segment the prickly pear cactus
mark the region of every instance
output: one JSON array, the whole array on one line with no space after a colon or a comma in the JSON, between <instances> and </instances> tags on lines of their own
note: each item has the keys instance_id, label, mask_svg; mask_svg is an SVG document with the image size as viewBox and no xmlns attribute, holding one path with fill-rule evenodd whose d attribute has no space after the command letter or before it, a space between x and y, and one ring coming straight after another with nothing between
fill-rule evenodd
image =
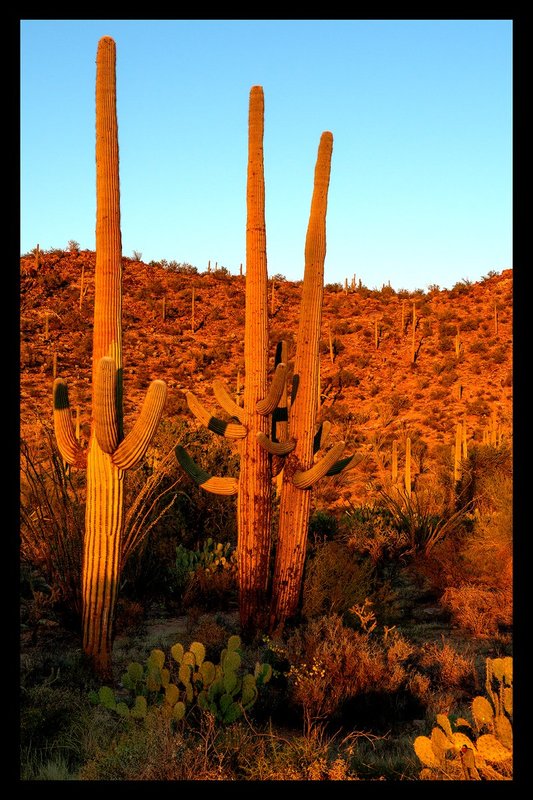
<instances>
[{"instance_id":1,"label":"prickly pear cactus","mask_svg":"<svg viewBox=\"0 0 533 800\"><path fill-rule=\"evenodd\" d=\"M178 642L171 647L167 667L165 653L159 649L153 649L147 658L144 666L137 662L130 663L121 679L121 686L130 693L129 703L124 700L117 701L114 690L107 686L101 687L98 693L90 694L94 703L99 704L123 717L144 721L149 713L158 712L170 722L178 722L196 708L212 715L220 724L231 724L241 717L256 701L261 687L269 681L272 675L272 667L268 664L256 662L253 673L245 672L242 665L241 638L235 635L229 637L227 645L221 652L218 665L206 659L206 649L203 643L194 641L187 650Z\"/></svg>"},{"instance_id":2,"label":"prickly pear cactus","mask_svg":"<svg viewBox=\"0 0 533 800\"><path fill-rule=\"evenodd\" d=\"M437 723L430 736L418 736L414 742L414 750L424 767L420 774L420 779L433 780L512 780L513 762L512 699L512 657L502 659L486 659L486 688L491 701L481 696L476 696L471 703L472 723L462 718L456 719L455 726L468 729L468 735L458 730L454 731L448 716L441 714L437 715Z\"/></svg>"}]
</instances>

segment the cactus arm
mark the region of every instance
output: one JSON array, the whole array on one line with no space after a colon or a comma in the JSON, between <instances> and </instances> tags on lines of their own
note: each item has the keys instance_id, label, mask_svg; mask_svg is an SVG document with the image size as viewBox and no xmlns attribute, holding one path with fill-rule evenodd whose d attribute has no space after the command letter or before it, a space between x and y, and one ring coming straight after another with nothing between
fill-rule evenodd
<instances>
[{"instance_id":1,"label":"cactus arm","mask_svg":"<svg viewBox=\"0 0 533 800\"><path fill-rule=\"evenodd\" d=\"M326 476L331 476L336 475L343 471L348 471L354 467L360 460L360 456L357 454L339 460L326 472Z\"/></svg>"},{"instance_id":2,"label":"cactus arm","mask_svg":"<svg viewBox=\"0 0 533 800\"><path fill-rule=\"evenodd\" d=\"M96 373L95 396L94 404L95 408L94 425L96 438L102 451L108 454L115 452L119 442L119 432L116 403L117 373L114 359L110 357L102 357L98 363L98 368Z\"/></svg>"},{"instance_id":3,"label":"cactus arm","mask_svg":"<svg viewBox=\"0 0 533 800\"><path fill-rule=\"evenodd\" d=\"M196 418L210 430L220 435L230 439L237 439L244 438L247 434L247 429L244 425L237 423L226 422L211 415L209 411L201 404L192 392L187 392L186 397L189 408Z\"/></svg>"},{"instance_id":4,"label":"cactus arm","mask_svg":"<svg viewBox=\"0 0 533 800\"><path fill-rule=\"evenodd\" d=\"M54 427L57 444L61 454L65 462L71 465L84 466L86 456L84 452L76 438L74 424L71 417L68 394L68 388L66 383L62 378L58 378L54 381L53 392L53 411Z\"/></svg>"},{"instance_id":5,"label":"cactus arm","mask_svg":"<svg viewBox=\"0 0 533 800\"><path fill-rule=\"evenodd\" d=\"M325 476L328 472L338 460L343 451L345 446L345 442L337 442L327 454L309 469L303 471L299 470L294 473L292 477L292 481L293 485L300 489L305 489L309 488L321 478Z\"/></svg>"},{"instance_id":6,"label":"cactus arm","mask_svg":"<svg viewBox=\"0 0 533 800\"><path fill-rule=\"evenodd\" d=\"M314 438L313 445L313 455L325 446L328 436L332 426L330 421L325 420L321 424Z\"/></svg>"},{"instance_id":7,"label":"cactus arm","mask_svg":"<svg viewBox=\"0 0 533 800\"><path fill-rule=\"evenodd\" d=\"M286 363L278 363L276 367L273 379L268 392L267 396L256 404L256 409L259 414L264 415L270 414L278 405L282 395L285 384L288 368Z\"/></svg>"},{"instance_id":8,"label":"cactus arm","mask_svg":"<svg viewBox=\"0 0 533 800\"><path fill-rule=\"evenodd\" d=\"M257 432L257 440L261 447L271 454L281 456L286 455L294 449L296 442L292 439L282 442L274 442L265 434L261 432Z\"/></svg>"},{"instance_id":9,"label":"cactus arm","mask_svg":"<svg viewBox=\"0 0 533 800\"><path fill-rule=\"evenodd\" d=\"M221 407L229 414L237 419L242 423L244 418L243 408L238 405L234 401L227 390L222 380L216 380L212 383L214 394Z\"/></svg>"},{"instance_id":10,"label":"cactus arm","mask_svg":"<svg viewBox=\"0 0 533 800\"><path fill-rule=\"evenodd\" d=\"M179 445L175 448L176 457L179 463L184 470L201 488L212 493L220 495L235 495L238 490L238 483L236 479L229 477L225 478L212 476L196 464L183 447Z\"/></svg>"},{"instance_id":11,"label":"cactus arm","mask_svg":"<svg viewBox=\"0 0 533 800\"><path fill-rule=\"evenodd\" d=\"M113 453L112 458L113 463L120 469L124 470L129 469L139 463L156 431L160 421L166 398L167 388L165 382L161 380L154 380L150 385L140 413L135 425Z\"/></svg>"}]
</instances>

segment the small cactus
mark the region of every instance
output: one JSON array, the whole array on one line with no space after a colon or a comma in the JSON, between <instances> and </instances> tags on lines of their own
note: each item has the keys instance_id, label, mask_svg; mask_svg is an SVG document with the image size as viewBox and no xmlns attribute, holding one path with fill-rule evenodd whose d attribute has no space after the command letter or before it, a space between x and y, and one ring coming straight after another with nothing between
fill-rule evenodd
<instances>
[{"instance_id":1,"label":"small cactus","mask_svg":"<svg viewBox=\"0 0 533 800\"><path fill-rule=\"evenodd\" d=\"M107 686L90 695L93 701L122 716L137 720L145 720L150 711L157 709L168 721L177 722L185 718L187 711L195 706L209 713L221 724L230 724L238 719L245 711L252 707L258 696L259 688L267 683L273 674L270 664L256 662L253 674L243 671L240 651L241 641L239 636L229 636L227 645L221 652L218 665L206 659L206 647L200 642L194 641L187 651L179 641L171 647L169 665L165 667L165 654L161 649L155 649L150 652L144 667L137 662L131 662L122 677L121 685L131 693L130 705L123 701L117 702L113 690Z\"/></svg>"},{"instance_id":2,"label":"small cactus","mask_svg":"<svg viewBox=\"0 0 533 800\"><path fill-rule=\"evenodd\" d=\"M453 780L512 780L513 738L512 725L503 702L506 690L512 692L512 658L486 660L487 691L493 703L483 696L476 696L471 703L473 724L462 718L457 718L454 726L468 729L470 735L458 730L454 731L448 717L442 714L437 715L437 726L433 728L431 736L418 736L414 742L414 750L424 767L419 775L420 779Z\"/></svg>"}]
</instances>

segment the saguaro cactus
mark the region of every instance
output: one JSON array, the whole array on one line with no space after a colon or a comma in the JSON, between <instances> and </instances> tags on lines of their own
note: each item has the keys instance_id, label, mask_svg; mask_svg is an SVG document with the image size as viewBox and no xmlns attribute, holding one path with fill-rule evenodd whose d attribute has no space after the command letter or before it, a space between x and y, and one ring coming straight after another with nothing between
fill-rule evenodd
<instances>
[{"instance_id":1,"label":"saguaro cactus","mask_svg":"<svg viewBox=\"0 0 533 800\"><path fill-rule=\"evenodd\" d=\"M215 418L200 405L192 393L187 394L189 408L211 430L230 438L240 439L240 479L210 476L198 467L180 445L176 449L177 460L193 479L206 490L221 494L237 494L239 584L241 629L247 632L270 623L266 618L271 537L272 477L283 471L281 506L285 519L280 523L276 571L273 588L273 611L270 624L278 624L294 613L301 585L309 513L310 487L324 474L334 474L346 467L351 459L338 460L345 443L339 443L313 467L313 454L321 445L321 435L314 432L318 401L319 343L325 248L325 218L332 146L332 133L324 133L319 146L311 215L306 243L306 261L300 326L291 399L290 437L280 436L279 425L282 421L279 405L283 401L287 364L277 359L272 382L267 392L268 348L268 309L263 151L264 101L262 87L254 86L250 93L247 199L245 341L245 387L243 408L234 402L220 381L214 383L214 393L221 406L233 419L228 422Z\"/></svg>"},{"instance_id":2,"label":"saguaro cactus","mask_svg":"<svg viewBox=\"0 0 533 800\"><path fill-rule=\"evenodd\" d=\"M289 422L289 433L296 446L286 457L281 495L279 523L279 538L274 571L270 628L281 625L296 613L300 592L304 566L311 496L309 488L332 468L344 450L344 442L337 443L322 460L313 465L314 443L318 397L319 348L323 291L323 279L326 248L326 216L333 138L331 132L324 132L321 137L316 164L313 196L305 248L305 266Z\"/></svg>"},{"instance_id":3,"label":"saguaro cactus","mask_svg":"<svg viewBox=\"0 0 533 800\"><path fill-rule=\"evenodd\" d=\"M124 472L139 463L159 423L166 396L166 384L156 379L150 386L138 420L126 437L123 432L121 292L122 282L118 142L116 108L115 41L107 36L100 39L97 52L96 93L96 254L92 376L92 416L90 438L86 455L77 439L70 411L66 383L59 377L54 384L54 423L57 442L65 461L71 465L87 467L87 490L82 578L83 628L83 648L102 677L110 674L114 611L120 575Z\"/></svg>"}]
</instances>

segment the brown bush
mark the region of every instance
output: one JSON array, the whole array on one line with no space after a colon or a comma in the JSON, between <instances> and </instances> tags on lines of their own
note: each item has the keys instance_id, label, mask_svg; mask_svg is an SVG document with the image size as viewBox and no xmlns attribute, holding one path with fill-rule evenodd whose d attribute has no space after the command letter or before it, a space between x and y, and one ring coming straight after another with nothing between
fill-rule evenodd
<instances>
[{"instance_id":1,"label":"brown bush","mask_svg":"<svg viewBox=\"0 0 533 800\"><path fill-rule=\"evenodd\" d=\"M483 638L493 636L499 632L500 627L509 627L512 623L512 603L511 590L492 590L478 586L465 585L457 587L447 587L441 599L442 605L449 610L455 623L461 628L478 637Z\"/></svg>"}]
</instances>

